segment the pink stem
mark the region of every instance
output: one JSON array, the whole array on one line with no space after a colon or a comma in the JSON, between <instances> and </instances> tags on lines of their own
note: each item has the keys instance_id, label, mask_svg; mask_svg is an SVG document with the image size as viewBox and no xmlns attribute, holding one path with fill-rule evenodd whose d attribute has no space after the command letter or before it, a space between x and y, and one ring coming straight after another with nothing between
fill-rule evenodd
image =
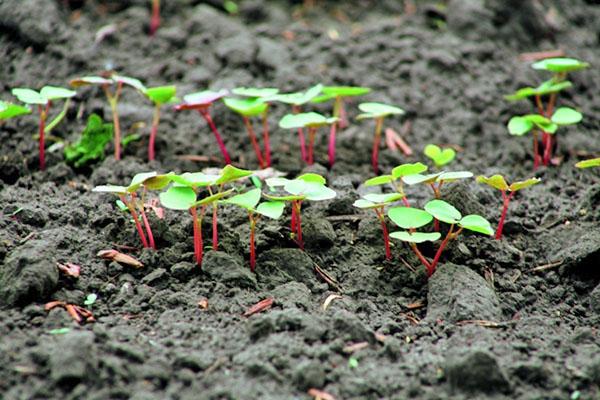
<instances>
[{"instance_id":1,"label":"pink stem","mask_svg":"<svg viewBox=\"0 0 600 400\"><path fill-rule=\"evenodd\" d=\"M152 5L152 13L150 25L150 36L154 36L160 25L160 0L153 0Z\"/></svg>"},{"instance_id":2,"label":"pink stem","mask_svg":"<svg viewBox=\"0 0 600 400\"><path fill-rule=\"evenodd\" d=\"M40 104L38 108L40 116L39 123L39 164L40 170L45 170L45 128L46 120L50 105L50 101L49 100L44 109Z\"/></svg>"},{"instance_id":3,"label":"pink stem","mask_svg":"<svg viewBox=\"0 0 600 400\"><path fill-rule=\"evenodd\" d=\"M249 136L257 158L260 168L265 168L265 162L263 158L262 153L255 134L254 130L250 121L248 117L243 116L243 120L247 130Z\"/></svg>"},{"instance_id":4,"label":"pink stem","mask_svg":"<svg viewBox=\"0 0 600 400\"><path fill-rule=\"evenodd\" d=\"M250 226L250 262L251 272L254 272L256 263L255 242L255 227L256 223L253 217L251 212L249 212Z\"/></svg>"},{"instance_id":5,"label":"pink stem","mask_svg":"<svg viewBox=\"0 0 600 400\"><path fill-rule=\"evenodd\" d=\"M143 204L140 210L140 214L141 214L145 229L147 233L150 247L156 250L156 247L152 231L146 214L144 209L144 205Z\"/></svg>"},{"instance_id":6,"label":"pink stem","mask_svg":"<svg viewBox=\"0 0 600 400\"><path fill-rule=\"evenodd\" d=\"M428 269L428 276L431 276L435 271L438 262L440 258L443 251L452 237L453 237L452 233L454 226L455 225L451 225L449 230L446 236L440 245L437 252L436 253L434 258L430 264L429 268Z\"/></svg>"},{"instance_id":7,"label":"pink stem","mask_svg":"<svg viewBox=\"0 0 600 400\"><path fill-rule=\"evenodd\" d=\"M333 168L334 162L335 164L336 146L336 138L337 122L335 122L330 126L329 145L328 151L329 159L330 169Z\"/></svg>"},{"instance_id":8,"label":"pink stem","mask_svg":"<svg viewBox=\"0 0 600 400\"><path fill-rule=\"evenodd\" d=\"M120 196L121 201L127 206L133 219L139 236L143 246L145 248L149 247L148 242L145 235L143 230L136 212L134 204L135 202L135 198L133 194L130 202L126 200L125 196Z\"/></svg>"},{"instance_id":9,"label":"pink stem","mask_svg":"<svg viewBox=\"0 0 600 400\"><path fill-rule=\"evenodd\" d=\"M212 228L213 251L217 251L218 249L218 223L217 206L213 204Z\"/></svg>"},{"instance_id":10,"label":"pink stem","mask_svg":"<svg viewBox=\"0 0 600 400\"><path fill-rule=\"evenodd\" d=\"M200 222L198 218L196 206L189 209L193 219L194 250L195 258L198 266L201 267L203 254L203 243L202 237L201 226Z\"/></svg>"},{"instance_id":11,"label":"pink stem","mask_svg":"<svg viewBox=\"0 0 600 400\"><path fill-rule=\"evenodd\" d=\"M410 207L410 204L406 196L405 195L402 199L403 203L405 206L406 207Z\"/></svg>"},{"instance_id":12,"label":"pink stem","mask_svg":"<svg viewBox=\"0 0 600 400\"><path fill-rule=\"evenodd\" d=\"M420 251L415 243L411 243L410 246L413 251L418 258L425 267L427 271L428 276L429 276L433 273L431 269L431 265L430 263L423 255Z\"/></svg>"},{"instance_id":13,"label":"pink stem","mask_svg":"<svg viewBox=\"0 0 600 400\"><path fill-rule=\"evenodd\" d=\"M534 129L533 136L533 142L534 162L534 170L535 170L539 167L540 161L538 135L538 131Z\"/></svg>"},{"instance_id":14,"label":"pink stem","mask_svg":"<svg viewBox=\"0 0 600 400\"><path fill-rule=\"evenodd\" d=\"M149 161L153 161L155 158L155 141L157 133L160 117L160 106L156 105L153 118L150 136L148 148L148 157Z\"/></svg>"},{"instance_id":15,"label":"pink stem","mask_svg":"<svg viewBox=\"0 0 600 400\"><path fill-rule=\"evenodd\" d=\"M290 226L292 234L296 234L297 219L296 212L296 208L294 203L292 203L291 218L291 226Z\"/></svg>"},{"instance_id":16,"label":"pink stem","mask_svg":"<svg viewBox=\"0 0 600 400\"><path fill-rule=\"evenodd\" d=\"M314 162L314 145L316 133L316 127L309 127L309 132L308 130L309 138L309 144L308 149L307 164L311 166Z\"/></svg>"},{"instance_id":17,"label":"pink stem","mask_svg":"<svg viewBox=\"0 0 600 400\"><path fill-rule=\"evenodd\" d=\"M385 217L383 213L383 208L381 209L376 209L378 208L374 209L381 224L383 235L385 250L386 258L387 260L391 260L391 252L389 240L389 235L386 222L385 221Z\"/></svg>"},{"instance_id":18,"label":"pink stem","mask_svg":"<svg viewBox=\"0 0 600 400\"><path fill-rule=\"evenodd\" d=\"M225 164L231 164L231 159L228 153L223 140L214 123L207 109L199 109L200 114L206 121L213 133L216 139L221 152L225 162Z\"/></svg>"},{"instance_id":19,"label":"pink stem","mask_svg":"<svg viewBox=\"0 0 600 400\"><path fill-rule=\"evenodd\" d=\"M340 129L344 129L348 127L348 120L346 111L343 98L339 97L339 114L340 122L339 120L340 128Z\"/></svg>"},{"instance_id":20,"label":"pink stem","mask_svg":"<svg viewBox=\"0 0 600 400\"><path fill-rule=\"evenodd\" d=\"M304 250L304 246L303 239L301 221L301 201L297 200L299 201L295 201L295 205L297 208L296 216L297 218L297 241L300 248L300 249Z\"/></svg>"},{"instance_id":21,"label":"pink stem","mask_svg":"<svg viewBox=\"0 0 600 400\"><path fill-rule=\"evenodd\" d=\"M508 194L507 196L506 191L502 191L503 205L501 216L495 235L495 239L498 240L502 237L503 228L509 204L515 192L510 192L509 196Z\"/></svg>"}]
</instances>

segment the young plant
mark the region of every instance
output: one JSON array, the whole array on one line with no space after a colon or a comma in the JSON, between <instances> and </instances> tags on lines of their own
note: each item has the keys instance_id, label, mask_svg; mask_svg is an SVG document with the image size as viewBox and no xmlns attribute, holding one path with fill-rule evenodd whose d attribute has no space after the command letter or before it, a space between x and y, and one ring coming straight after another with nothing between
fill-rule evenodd
<instances>
[{"instance_id":1,"label":"young plant","mask_svg":"<svg viewBox=\"0 0 600 400\"><path fill-rule=\"evenodd\" d=\"M23 115L31 114L31 110L29 108L8 102L0 101L0 121L7 120L18 116Z\"/></svg>"},{"instance_id":2,"label":"young plant","mask_svg":"<svg viewBox=\"0 0 600 400\"><path fill-rule=\"evenodd\" d=\"M520 181L514 182L510 185L508 185L505 179L502 175L494 175L489 178L482 176L477 176L477 182L486 184L502 192L503 206L500 220L495 235L495 239L498 240L501 238L504 224L509 204L516 192L520 190L536 184L542 181L538 178L531 178L524 181Z\"/></svg>"},{"instance_id":3,"label":"young plant","mask_svg":"<svg viewBox=\"0 0 600 400\"><path fill-rule=\"evenodd\" d=\"M372 152L372 166L375 173L379 173L378 162L378 156L384 119L388 116L393 115L402 115L406 112L400 108L381 103L368 102L370 103L362 103L357 107L363 112L357 116L357 120L368 119L375 119L375 129Z\"/></svg>"},{"instance_id":4,"label":"young plant","mask_svg":"<svg viewBox=\"0 0 600 400\"><path fill-rule=\"evenodd\" d=\"M150 162L155 159L155 140L160 120L160 110L162 105L175 101L176 90L176 86L161 86L146 89L143 93L148 99L154 103L154 108L151 131L149 140L148 153L148 158Z\"/></svg>"},{"instance_id":5,"label":"young plant","mask_svg":"<svg viewBox=\"0 0 600 400\"><path fill-rule=\"evenodd\" d=\"M385 250L386 259L391 261L391 253L389 239L389 235L385 217L385 207L405 197L403 194L397 193L390 193L388 194L367 194L353 203L353 206L362 209L372 209L375 213L381 225Z\"/></svg>"},{"instance_id":6,"label":"young plant","mask_svg":"<svg viewBox=\"0 0 600 400\"><path fill-rule=\"evenodd\" d=\"M76 95L76 92L64 88L51 86L45 86L38 92L34 90L26 88L16 88L12 90L12 94L24 103L32 105L37 105L39 116L39 162L40 170L45 170L45 134L50 132L55 126L63 120L66 115L70 102L70 98ZM47 122L52 103L58 100L66 100L62 110L57 116L48 123ZM12 107L13 113L18 111L16 108Z\"/></svg>"},{"instance_id":7,"label":"young plant","mask_svg":"<svg viewBox=\"0 0 600 400\"><path fill-rule=\"evenodd\" d=\"M183 99L183 103L176 106L175 108L177 111L184 110L197 110L199 113L206 121L214 135L226 165L231 164L231 159L223 140L214 123L209 111L210 107L215 101L220 99L228 94L228 91L224 90L218 91L206 91L198 92L186 95Z\"/></svg>"},{"instance_id":8,"label":"young plant","mask_svg":"<svg viewBox=\"0 0 600 400\"><path fill-rule=\"evenodd\" d=\"M434 273L443 251L451 240L455 240L464 229L492 236L493 230L489 222L484 218L475 214L464 216L454 207L445 201L436 199L429 202L425 205L424 210L408 207L396 207L388 210L388 216L394 223L405 230L390 233L390 237L409 243L410 247L426 269L428 278ZM436 241L441 238L440 232L417 232L416 230L430 223L434 219L441 221L450 225L447 233L437 250L433 258L430 262L418 248L417 244L429 241Z\"/></svg>"},{"instance_id":9,"label":"young plant","mask_svg":"<svg viewBox=\"0 0 600 400\"><path fill-rule=\"evenodd\" d=\"M538 167L542 158L539 153L538 132L542 132L544 145L543 164L548 166L551 156L552 145L557 143L552 138L560 126L572 125L576 124L582 120L582 114L572 108L566 107L557 108L550 118L537 114L530 114L512 117L509 121L507 127L510 134L516 136L522 136L531 131L533 135L534 169Z\"/></svg>"},{"instance_id":10,"label":"young plant","mask_svg":"<svg viewBox=\"0 0 600 400\"><path fill-rule=\"evenodd\" d=\"M366 87L342 86L323 86L322 91L323 95L316 97L311 101L314 103L321 103L334 99L333 116L339 118L339 127L344 130L348 125L348 120L345 105L345 98L360 96L370 93L371 89Z\"/></svg>"},{"instance_id":11,"label":"young plant","mask_svg":"<svg viewBox=\"0 0 600 400\"><path fill-rule=\"evenodd\" d=\"M557 101L558 96L560 92L571 87L572 83L566 79L569 72L575 71L587 68L590 64L571 58L548 58L532 64L532 68L539 70L546 70L553 73L552 78L535 87L526 87L518 90L512 95L505 96L506 100L516 101L532 97L535 99L535 103L539 116L549 119L553 116ZM552 157L552 148L555 146L556 138L553 134L540 128L542 133L543 155L542 157L538 151L538 134L534 131L534 168L537 168L542 161L547 167ZM548 99L545 108L543 100L544 96Z\"/></svg>"},{"instance_id":12,"label":"young plant","mask_svg":"<svg viewBox=\"0 0 600 400\"><path fill-rule=\"evenodd\" d=\"M401 199L406 207L410 207L407 197L404 190L403 179L407 177L420 174L426 171L429 167L419 162L413 164L409 163L400 165L392 169L391 173L386 175L382 175L369 179L364 182L365 186L374 186L390 184L397 193L401 195Z\"/></svg>"},{"instance_id":13,"label":"young plant","mask_svg":"<svg viewBox=\"0 0 600 400\"><path fill-rule=\"evenodd\" d=\"M97 186L91 191L102 193L112 193L118 196L122 203L130 213L143 246L142 247L156 249L155 241L145 210L147 190L160 190L168 185L173 175L169 174L160 175L155 172L140 173L135 175L128 186L106 185ZM137 192L141 188L142 192L139 197ZM141 223L137 213L141 216L142 221ZM144 226L142 229L142 222Z\"/></svg>"},{"instance_id":14,"label":"young plant","mask_svg":"<svg viewBox=\"0 0 600 400\"><path fill-rule=\"evenodd\" d=\"M254 272L256 263L255 240L255 231L257 222L262 215L272 219L278 219L282 215L285 205L284 201L270 201L259 203L261 196L261 189L255 188L245 193L236 195L222 201L224 203L233 204L246 210L248 214L250 227L249 250L250 248L250 267L252 272Z\"/></svg>"},{"instance_id":15,"label":"young plant","mask_svg":"<svg viewBox=\"0 0 600 400\"><path fill-rule=\"evenodd\" d=\"M213 213L212 218L213 250L218 250L218 201L230 195L234 189L225 190L224 185L251 175L252 171L241 170L228 164L219 175L210 175L202 173L185 173L181 175L174 175L170 177L173 184L167 191L160 194L161 204L167 208L178 210L189 210L193 220L194 253L197 264L201 267L203 254L203 240L201 228L203 219L208 206L212 206ZM203 199L197 200L201 189L206 189L208 193Z\"/></svg>"},{"instance_id":16,"label":"young plant","mask_svg":"<svg viewBox=\"0 0 600 400\"><path fill-rule=\"evenodd\" d=\"M600 158L592 158L594 159L589 159L581 161L575 164L576 167L582 169L600 166Z\"/></svg>"},{"instance_id":17,"label":"young plant","mask_svg":"<svg viewBox=\"0 0 600 400\"><path fill-rule=\"evenodd\" d=\"M160 25L160 0L151 0L152 4L151 3L152 10L150 23L149 28L149 32L150 36L154 36Z\"/></svg>"},{"instance_id":18,"label":"young plant","mask_svg":"<svg viewBox=\"0 0 600 400\"><path fill-rule=\"evenodd\" d=\"M317 129L323 126L330 126L330 132L335 132L335 126L338 119L334 117L328 118L316 112L307 112L309 113L287 114L279 121L279 126L284 129L308 129L308 149L306 153L306 163L311 166L314 162L314 145ZM329 153L329 158L330 166L333 166L335 154L332 150L334 151L335 147L332 147L330 140Z\"/></svg>"},{"instance_id":19,"label":"young plant","mask_svg":"<svg viewBox=\"0 0 600 400\"><path fill-rule=\"evenodd\" d=\"M277 101L292 105L292 113L297 114L302 112L301 107L315 98L321 93L323 86L324 85L318 84L302 92L298 92L283 94L278 94L269 99L272 101ZM298 129L298 135L301 153L301 157L303 161L307 162L306 143L303 126Z\"/></svg>"},{"instance_id":20,"label":"young plant","mask_svg":"<svg viewBox=\"0 0 600 400\"><path fill-rule=\"evenodd\" d=\"M118 111L118 103L124 85L130 86L143 94L146 90L145 86L138 79L113 74L108 78L97 76L88 76L72 79L69 84L75 88L89 85L100 86L104 92L110 107L113 119L114 139L114 151L116 160L120 160L121 156L121 132Z\"/></svg>"},{"instance_id":21,"label":"young plant","mask_svg":"<svg viewBox=\"0 0 600 400\"><path fill-rule=\"evenodd\" d=\"M276 188L281 187L288 195L265 195L269 200L278 201L290 201L292 206L291 227L292 237L297 243L300 248L304 250L304 243L302 233L302 223L301 210L302 202L306 200L311 201L320 201L335 198L336 192L326 186L326 182L325 178L317 174L311 173L306 173L292 180L281 178L270 178L266 180L267 185L272 188Z\"/></svg>"},{"instance_id":22,"label":"young plant","mask_svg":"<svg viewBox=\"0 0 600 400\"><path fill-rule=\"evenodd\" d=\"M87 125L82 134L78 142L72 144L65 147L64 152L65 158L67 163L72 165L78 169L93 161L103 159L106 145L110 142L113 136L113 125L106 123L96 114L91 114L88 118Z\"/></svg>"},{"instance_id":23,"label":"young plant","mask_svg":"<svg viewBox=\"0 0 600 400\"><path fill-rule=\"evenodd\" d=\"M273 96L276 96L279 90L275 88L250 88L240 87L232 90L233 94L244 97L250 100L256 101L259 100L263 102L266 106L260 115L262 122L263 140L264 152L263 159L265 167L271 167L271 151L268 120L268 112ZM249 122L244 121L248 129Z\"/></svg>"},{"instance_id":24,"label":"young plant","mask_svg":"<svg viewBox=\"0 0 600 400\"><path fill-rule=\"evenodd\" d=\"M454 160L456 156L456 151L451 148L445 148L443 149L436 145L432 144L428 144L424 149L424 155L431 159L437 168L440 168L448 164Z\"/></svg>"}]
</instances>

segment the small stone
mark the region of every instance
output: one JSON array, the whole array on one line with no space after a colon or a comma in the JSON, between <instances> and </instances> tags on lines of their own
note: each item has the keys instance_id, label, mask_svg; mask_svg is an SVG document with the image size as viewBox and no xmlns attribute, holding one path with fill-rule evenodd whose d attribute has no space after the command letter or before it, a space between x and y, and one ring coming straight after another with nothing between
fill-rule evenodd
<instances>
[{"instance_id":1,"label":"small stone","mask_svg":"<svg viewBox=\"0 0 600 400\"><path fill-rule=\"evenodd\" d=\"M238 259L224 252L210 250L206 253L203 258L202 270L211 276L215 280L227 285L243 288L255 288L257 284L256 277L251 271L249 267L242 265Z\"/></svg>"},{"instance_id":2,"label":"small stone","mask_svg":"<svg viewBox=\"0 0 600 400\"><path fill-rule=\"evenodd\" d=\"M176 264L171 267L171 274L176 278L181 281L185 281L191 277L194 271L197 267L192 262L180 262Z\"/></svg>"},{"instance_id":3,"label":"small stone","mask_svg":"<svg viewBox=\"0 0 600 400\"><path fill-rule=\"evenodd\" d=\"M94 334L89 331L73 331L61 336L57 337L57 342L51 351L49 361L51 378L55 383L63 385L74 386L82 381L90 380L95 376L98 365L97 353L94 342Z\"/></svg>"},{"instance_id":4,"label":"small stone","mask_svg":"<svg viewBox=\"0 0 600 400\"><path fill-rule=\"evenodd\" d=\"M506 393L510 391L510 384L493 356L486 352L482 351L472 351L464 357L456 359L450 359L447 363L445 370L451 387L465 392Z\"/></svg>"},{"instance_id":5,"label":"small stone","mask_svg":"<svg viewBox=\"0 0 600 400\"><path fill-rule=\"evenodd\" d=\"M311 258L302 250L290 248L278 248L262 252L259 257L257 262L258 280L261 282L271 286L270 288L283 284L296 281L304 284L310 289L314 288L317 283L314 273L314 264Z\"/></svg>"},{"instance_id":6,"label":"small stone","mask_svg":"<svg viewBox=\"0 0 600 400\"><path fill-rule=\"evenodd\" d=\"M311 388L320 388L324 385L326 376L323 364L315 361L301 361L295 368L293 372L293 379L294 383L300 391L305 391Z\"/></svg>"},{"instance_id":7,"label":"small stone","mask_svg":"<svg viewBox=\"0 0 600 400\"><path fill-rule=\"evenodd\" d=\"M152 286L156 286L163 281L168 277L167 271L162 268L158 268L153 271L147 275L142 278L141 281L143 283Z\"/></svg>"},{"instance_id":8,"label":"small stone","mask_svg":"<svg viewBox=\"0 0 600 400\"><path fill-rule=\"evenodd\" d=\"M333 246L336 236L335 232L331 223L327 219L321 218L305 218L302 220L303 236L306 247L314 249L327 249Z\"/></svg>"}]
</instances>

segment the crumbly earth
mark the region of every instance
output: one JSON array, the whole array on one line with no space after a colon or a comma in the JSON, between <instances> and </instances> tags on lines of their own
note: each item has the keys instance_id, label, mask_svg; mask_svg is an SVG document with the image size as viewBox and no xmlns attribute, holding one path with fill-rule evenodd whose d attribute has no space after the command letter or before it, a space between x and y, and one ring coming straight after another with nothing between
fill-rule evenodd
<instances>
[{"instance_id":1,"label":"crumbly earth","mask_svg":"<svg viewBox=\"0 0 600 400\"><path fill-rule=\"evenodd\" d=\"M505 125L511 114L530 112L532 104L506 102L502 95L539 81L544 76L519 59L519 53L559 48L592 64L592 68L572 75L573 88L560 98L560 104L578 107L586 115L582 123L559 133L560 166L536 170L543 183L519 193L511 207L503 241L468 234L449 247L431 280L406 246L395 242L393 261L384 261L380 230L374 215L359 212L350 205L365 189L360 183L371 176L369 159L373 125L357 121L339 135L338 162L331 171L318 164L308 170L324 173L339 196L334 200L304 207L306 251L300 251L289 238L288 221L259 223L257 273L248 272L246 215L236 209L223 208L219 224L221 242L219 252L207 251L201 272L193 263L190 218L185 213L167 212L164 221L152 216L159 251L141 251L134 229L109 196L90 192L94 184L124 184L139 171L194 171L219 164L219 152L208 129L196 113L163 111L154 163L145 162L148 126L152 108L136 93L125 91L120 107L123 128L143 138L128 145L121 163L109 158L90 167L75 169L66 164L59 145L50 144L47 171L37 172L36 117L28 116L0 125L0 399L309 399L309 388L322 389L338 399L592 399L599 395L600 251L599 172L573 168L575 160L597 154L600 123L600 6L593 0L514 1L452 0L445 2L417 2L416 10L401 1L316 2L316 8L302 9L300 2L243 0L237 16L228 16L219 0L163 2L163 24L154 39L148 39L149 1L86 1L83 8L70 10L59 0L5 0L0 3L1 99L10 99L10 88L66 85L67 79L112 68L152 85L177 83L179 93L239 86L273 86L287 92L317 83L370 86L373 90L364 100L389 102L403 107L412 127L403 134L416 153L411 158L382 149L381 163L384 170L403 162L424 161L419 151L428 143L457 145L460 150L452 169L467 169L479 174L502 173L514 180L533 176L530 139L509 137ZM499 218L500 198L492 189L471 183L448 185L443 196L465 213L480 212L494 222ZM57 140L76 141L90 112L111 117L100 90L81 88L64 123L53 132ZM255 160L240 119L217 104L212 111L238 166L255 168ZM295 134L273 128L274 167L293 176L302 170ZM44 312L44 303L55 299L81 305L90 292L99 296L91 307L97 322L78 326L62 308ZM145 263L140 270L97 258L97 251L123 245L134 247L128 252ZM82 266L82 276L74 281L58 273L56 262L72 262ZM249 317L241 316L250 306L270 296L275 300L271 309ZM422 206L431 194L424 189L408 189L412 202ZM325 134L317 142L317 161L326 166ZM272 127L288 109L276 104L270 118ZM390 117L385 124L401 132L402 120ZM207 161L195 162L180 157L188 154L208 156ZM317 265L335 280L327 284L315 270ZM429 257L434 248L423 247Z\"/></svg>"}]
</instances>

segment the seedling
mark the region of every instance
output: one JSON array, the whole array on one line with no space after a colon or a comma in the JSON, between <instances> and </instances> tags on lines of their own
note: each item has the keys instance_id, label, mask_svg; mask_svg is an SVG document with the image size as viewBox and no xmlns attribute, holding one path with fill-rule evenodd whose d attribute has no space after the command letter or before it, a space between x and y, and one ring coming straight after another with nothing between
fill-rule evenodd
<instances>
[{"instance_id":1,"label":"seedling","mask_svg":"<svg viewBox=\"0 0 600 400\"><path fill-rule=\"evenodd\" d=\"M194 253L197 264L201 267L203 255L203 240L201 228L203 219L208 206L212 206L213 212L212 226L213 230L213 249L218 250L218 239L217 220L218 201L230 195L234 189L224 190L224 185L251 175L251 171L242 170L228 164L219 175L210 175L202 173L185 173L181 175L173 175L169 177L174 183L167 191L160 194L160 200L163 206L176 210L189 210L193 220L193 233ZM207 189L208 195L199 200L197 199L201 189Z\"/></svg>"},{"instance_id":2,"label":"seedling","mask_svg":"<svg viewBox=\"0 0 600 400\"><path fill-rule=\"evenodd\" d=\"M357 116L357 120L368 119L375 119L375 129L372 152L372 166L375 173L379 173L378 162L378 156L384 119L388 116L393 115L402 115L406 112L400 108L381 103L369 102L371 103L362 103L357 107L363 112Z\"/></svg>"},{"instance_id":3,"label":"seedling","mask_svg":"<svg viewBox=\"0 0 600 400\"><path fill-rule=\"evenodd\" d=\"M547 166L551 157L552 141L551 136L554 136L559 127L563 126L576 124L582 120L582 114L572 108L562 107L556 110L552 115L550 119L538 114L530 114L512 117L509 121L507 127L511 135L522 136L531 131L533 135L534 169L539 166L541 157L539 153L538 135L541 130L545 147L544 148L543 163ZM551 139L544 139L549 136Z\"/></svg>"},{"instance_id":4,"label":"seedling","mask_svg":"<svg viewBox=\"0 0 600 400\"><path fill-rule=\"evenodd\" d=\"M581 161L575 164L576 167L582 169L600 166L600 158L593 158L595 159L590 159Z\"/></svg>"},{"instance_id":5,"label":"seedling","mask_svg":"<svg viewBox=\"0 0 600 400\"><path fill-rule=\"evenodd\" d=\"M324 85L318 84L303 92L299 92L284 94L280 94L273 96L272 101L278 101L292 105L292 110L293 114L297 114L301 112L301 107L315 98L321 93L323 86ZM301 157L303 161L307 162L306 144L303 127L298 127L298 135L301 153Z\"/></svg>"},{"instance_id":6,"label":"seedling","mask_svg":"<svg viewBox=\"0 0 600 400\"><path fill-rule=\"evenodd\" d=\"M144 93L146 90L145 86L137 79L114 74L108 78L97 76L88 76L72 79L69 84L75 88L88 85L96 85L101 87L105 94L110 107L113 119L114 139L114 145L115 159L120 161L121 155L121 133L120 124L117 106L124 85L131 86L141 93ZM111 88L115 86L114 90Z\"/></svg>"},{"instance_id":7,"label":"seedling","mask_svg":"<svg viewBox=\"0 0 600 400\"><path fill-rule=\"evenodd\" d=\"M264 165L261 168L271 167L271 152L268 119L268 112L271 99L276 96L279 90L275 88L250 88L240 87L232 90L233 94L247 98L251 103L254 102L260 101L266 106L255 108L251 105L249 109L245 108L246 112L250 111L250 115L246 115L243 111L244 107L236 109L233 107L229 107L246 117L255 116L254 112L252 111L261 110L260 115L262 122L263 139L264 153L262 157ZM244 122L249 133L252 129L250 121L245 117Z\"/></svg>"},{"instance_id":8,"label":"seedling","mask_svg":"<svg viewBox=\"0 0 600 400\"><path fill-rule=\"evenodd\" d=\"M284 201L270 201L259 203L261 196L261 189L255 188L245 193L236 195L221 202L235 205L247 210L250 226L250 263L251 271L254 272L256 263L255 242L255 228L260 216L265 216L272 219L278 219L282 215L285 205Z\"/></svg>"},{"instance_id":9,"label":"seedling","mask_svg":"<svg viewBox=\"0 0 600 400\"><path fill-rule=\"evenodd\" d=\"M569 72L580 70L588 67L590 64L571 58L548 58L532 64L532 68L539 70L546 70L553 73L552 78L535 87L527 87L520 89L512 95L505 96L507 100L515 101L533 97L536 105L539 116L551 119L554 114L555 107L559 93L564 90L572 87L572 83L566 79ZM556 138L553 133L543 130L543 127L539 127L542 132L542 142L544 147L543 154L543 158L538 151L538 134L534 131L534 168L537 168L542 161L547 167L552 157L552 148L555 146ZM543 97L549 98L544 108Z\"/></svg>"},{"instance_id":10,"label":"seedling","mask_svg":"<svg viewBox=\"0 0 600 400\"><path fill-rule=\"evenodd\" d=\"M387 194L367 194L353 203L353 206L362 209L371 209L375 212L380 223L381 224L385 250L386 259L391 261L391 253L389 239L389 235L385 217L385 207L405 197L403 194L397 193L391 193Z\"/></svg>"},{"instance_id":11,"label":"seedling","mask_svg":"<svg viewBox=\"0 0 600 400\"><path fill-rule=\"evenodd\" d=\"M104 159L104 150L106 146L111 140L113 136L113 126L104 122L96 113L89 116L86 128L85 128L79 141L71 145L65 147L64 152L67 163L74 165L77 169L95 160Z\"/></svg>"},{"instance_id":12,"label":"seedling","mask_svg":"<svg viewBox=\"0 0 600 400\"><path fill-rule=\"evenodd\" d=\"M348 125L348 120L345 105L345 98L352 97L361 96L369 93L372 89L364 87L344 86L324 86L322 90L323 95L316 97L311 101L315 103L321 103L334 99L333 116L340 119L339 126L341 129L345 129Z\"/></svg>"},{"instance_id":13,"label":"seedling","mask_svg":"<svg viewBox=\"0 0 600 400\"><path fill-rule=\"evenodd\" d=\"M289 195L264 195L269 199L275 201L290 201L292 206L291 227L292 237L297 243L300 248L304 250L304 244L302 234L302 223L301 210L302 202L306 200L313 201L319 201L332 199L336 196L336 192L326 186L326 182L325 178L317 174L311 173L306 173L292 180L281 178L270 178L266 180L267 185L272 188L276 188L280 187Z\"/></svg>"},{"instance_id":14,"label":"seedling","mask_svg":"<svg viewBox=\"0 0 600 400\"><path fill-rule=\"evenodd\" d=\"M148 151L148 158L150 162L155 159L155 140L160 120L160 110L162 105L175 101L176 90L176 86L159 86L161 87L148 88L143 92L149 100L151 100L154 104L154 109Z\"/></svg>"},{"instance_id":15,"label":"seedling","mask_svg":"<svg viewBox=\"0 0 600 400\"><path fill-rule=\"evenodd\" d=\"M29 108L8 102L0 101L0 121L10 119L22 115L26 115L31 113L31 110Z\"/></svg>"},{"instance_id":16,"label":"seedling","mask_svg":"<svg viewBox=\"0 0 600 400\"><path fill-rule=\"evenodd\" d=\"M505 179L502 175L494 175L489 178L482 176L477 176L477 182L486 184L502 192L503 206L499 223L495 235L495 239L498 240L501 238L504 224L509 204L516 192L520 190L536 184L542 181L538 178L531 178L524 181L520 181L514 182L510 185L508 185Z\"/></svg>"},{"instance_id":17,"label":"seedling","mask_svg":"<svg viewBox=\"0 0 600 400\"><path fill-rule=\"evenodd\" d=\"M317 129L323 126L330 126L330 131L333 132L334 143L332 147L330 139L329 153L329 158L330 166L333 166L335 155L335 126L338 118L332 117L328 118L316 112L307 112L309 113L287 114L279 121L279 126L284 129L297 129L306 128L308 131L308 148L306 156L306 163L311 166L314 162L314 145ZM330 133L330 138L332 137Z\"/></svg>"},{"instance_id":18,"label":"seedling","mask_svg":"<svg viewBox=\"0 0 600 400\"><path fill-rule=\"evenodd\" d=\"M24 103L32 105L37 105L39 116L39 162L40 170L45 170L45 134L50 132L55 126L63 120L66 115L70 102L70 98L76 95L76 92L64 88L51 86L45 86L38 92L34 90L26 88L16 88L12 90L12 94ZM62 110L51 122L47 123L52 102L57 100L66 100ZM19 113L23 114L24 110L17 109L12 106L12 110L9 114Z\"/></svg>"},{"instance_id":19,"label":"seedling","mask_svg":"<svg viewBox=\"0 0 600 400\"><path fill-rule=\"evenodd\" d=\"M448 164L454 160L456 156L456 151L451 148L445 148L443 149L436 145L432 144L428 144L424 149L424 153L427 157L433 161L436 167L440 168Z\"/></svg>"},{"instance_id":20,"label":"seedling","mask_svg":"<svg viewBox=\"0 0 600 400\"><path fill-rule=\"evenodd\" d=\"M451 240L455 240L464 229L492 236L493 230L489 222L484 218L475 214L468 215L463 217L457 209L445 201L436 199L429 202L425 205L424 210L408 207L396 207L388 210L388 216L394 223L405 230L390 233L390 237L409 243L410 247L426 269L428 277L434 273L443 251ZM436 241L441 238L440 232L417 232L416 229L421 228L430 223L434 218L450 225L447 233L437 250L433 259L429 261L418 248L417 244L429 241Z\"/></svg>"},{"instance_id":21,"label":"seedling","mask_svg":"<svg viewBox=\"0 0 600 400\"><path fill-rule=\"evenodd\" d=\"M160 25L160 0L151 0L152 4L151 3L152 8L151 21L150 20L149 32L150 36L154 36Z\"/></svg>"},{"instance_id":22,"label":"seedling","mask_svg":"<svg viewBox=\"0 0 600 400\"><path fill-rule=\"evenodd\" d=\"M169 174L160 175L155 172L140 173L135 175L128 186L104 185L95 187L92 191L103 193L112 193L118 196L121 201L130 213L143 246L142 247L156 249L154 238L148 219L145 212L146 195L148 190L158 190L162 189L168 185L173 175ZM141 216L145 229L145 233L138 215L138 211ZM141 187L142 193L139 199L137 192Z\"/></svg>"},{"instance_id":23,"label":"seedling","mask_svg":"<svg viewBox=\"0 0 600 400\"><path fill-rule=\"evenodd\" d=\"M401 195L401 199L405 206L409 207L410 205L404 190L403 183L403 178L410 176L420 174L423 172L427 171L428 167L419 162L413 164L409 163L403 164L393 168L390 174L377 176L378 177L371 178L364 182L365 186L374 186L390 184L394 189L398 193Z\"/></svg>"},{"instance_id":24,"label":"seedling","mask_svg":"<svg viewBox=\"0 0 600 400\"><path fill-rule=\"evenodd\" d=\"M183 103L175 107L176 111L185 110L197 110L207 123L212 131L216 139L222 155L224 159L225 164L231 164L231 159L222 138L215 125L209 111L210 107L216 100L220 99L228 94L228 91L224 90L218 91L206 91L198 92L186 95L183 99Z\"/></svg>"}]
</instances>

